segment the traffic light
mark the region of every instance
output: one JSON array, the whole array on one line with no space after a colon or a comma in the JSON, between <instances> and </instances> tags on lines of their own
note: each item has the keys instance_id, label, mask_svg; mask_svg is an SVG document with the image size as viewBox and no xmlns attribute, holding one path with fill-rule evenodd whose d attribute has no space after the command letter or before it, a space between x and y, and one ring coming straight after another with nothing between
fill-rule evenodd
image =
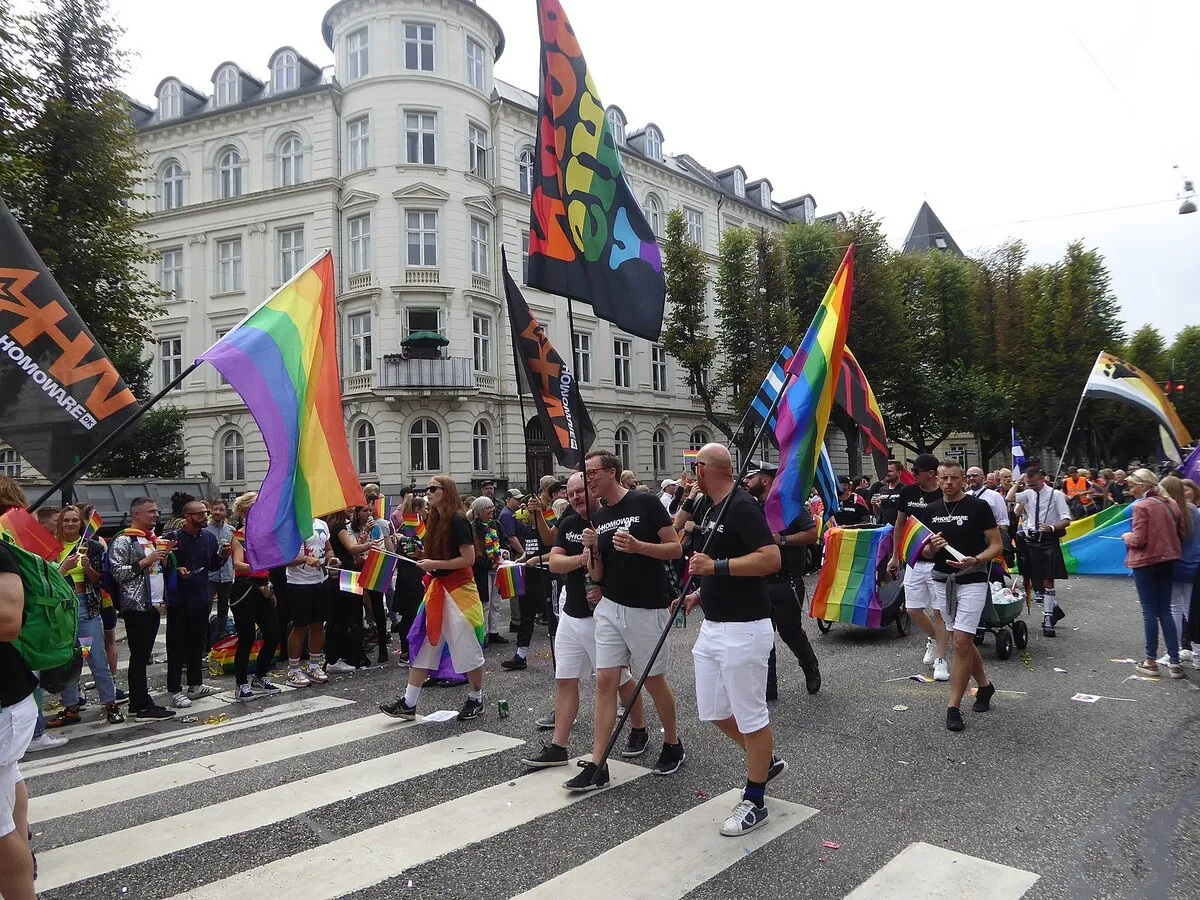
<instances>
[{"instance_id":1,"label":"traffic light","mask_svg":"<svg viewBox=\"0 0 1200 900\"><path fill-rule=\"evenodd\" d=\"M1164 391L1167 396L1174 394L1182 393L1185 389L1185 382L1169 380L1165 382Z\"/></svg>"}]
</instances>

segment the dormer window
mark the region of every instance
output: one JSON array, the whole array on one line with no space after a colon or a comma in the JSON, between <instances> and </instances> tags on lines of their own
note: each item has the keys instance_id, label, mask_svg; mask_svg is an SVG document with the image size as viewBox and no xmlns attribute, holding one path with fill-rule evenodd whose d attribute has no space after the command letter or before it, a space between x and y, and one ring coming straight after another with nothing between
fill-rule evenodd
<instances>
[{"instance_id":1,"label":"dormer window","mask_svg":"<svg viewBox=\"0 0 1200 900\"><path fill-rule=\"evenodd\" d=\"M733 173L733 187L735 195L740 198L745 198L745 174L739 169L735 169Z\"/></svg>"},{"instance_id":2,"label":"dormer window","mask_svg":"<svg viewBox=\"0 0 1200 900\"><path fill-rule=\"evenodd\" d=\"M181 90L178 82L168 81L162 88L159 95L158 115L160 119L172 119L178 117L181 113Z\"/></svg>"},{"instance_id":3,"label":"dormer window","mask_svg":"<svg viewBox=\"0 0 1200 900\"><path fill-rule=\"evenodd\" d=\"M225 66L219 72L215 83L216 91L216 106L221 107L238 103L240 99L239 83L240 79L237 69L233 66Z\"/></svg>"},{"instance_id":4,"label":"dormer window","mask_svg":"<svg viewBox=\"0 0 1200 900\"><path fill-rule=\"evenodd\" d=\"M272 91L281 92L294 89L297 85L297 58L294 53L287 51L277 55L272 68Z\"/></svg>"},{"instance_id":5,"label":"dormer window","mask_svg":"<svg viewBox=\"0 0 1200 900\"><path fill-rule=\"evenodd\" d=\"M804 222L809 223L813 222L815 218L815 201L810 197L806 197L804 200Z\"/></svg>"},{"instance_id":6,"label":"dormer window","mask_svg":"<svg viewBox=\"0 0 1200 900\"><path fill-rule=\"evenodd\" d=\"M759 200L762 207L769 209L772 207L771 188L769 184L764 181L759 185Z\"/></svg>"},{"instance_id":7,"label":"dormer window","mask_svg":"<svg viewBox=\"0 0 1200 900\"><path fill-rule=\"evenodd\" d=\"M654 128L652 127L647 129L645 136L646 155L652 159L661 162L663 157L662 154L662 135Z\"/></svg>"},{"instance_id":8,"label":"dormer window","mask_svg":"<svg viewBox=\"0 0 1200 900\"><path fill-rule=\"evenodd\" d=\"M607 113L607 120L612 131L615 146L623 146L625 143L626 122L620 110L614 107L609 109Z\"/></svg>"}]
</instances>

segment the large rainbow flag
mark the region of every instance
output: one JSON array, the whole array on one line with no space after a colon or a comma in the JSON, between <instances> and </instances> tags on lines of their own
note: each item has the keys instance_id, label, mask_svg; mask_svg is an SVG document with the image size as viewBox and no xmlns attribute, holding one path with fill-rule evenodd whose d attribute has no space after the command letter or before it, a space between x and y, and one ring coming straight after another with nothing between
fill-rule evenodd
<instances>
[{"instance_id":1,"label":"large rainbow flag","mask_svg":"<svg viewBox=\"0 0 1200 900\"><path fill-rule=\"evenodd\" d=\"M1118 506L1112 506L1094 515L1079 519L1068 525L1061 546L1067 571L1073 575L1128 575L1131 571L1124 566L1126 547L1120 537L1131 531L1133 503Z\"/></svg>"},{"instance_id":2,"label":"large rainbow flag","mask_svg":"<svg viewBox=\"0 0 1200 900\"><path fill-rule=\"evenodd\" d=\"M798 350L789 361L788 370L793 375L779 403L776 436L780 451L780 468L765 504L766 515L773 531L782 531L800 515L814 481L841 370L852 302L854 246L851 244Z\"/></svg>"},{"instance_id":3,"label":"large rainbow flag","mask_svg":"<svg viewBox=\"0 0 1200 900\"><path fill-rule=\"evenodd\" d=\"M310 535L313 519L344 508L367 505L351 457L345 433L337 355L333 256L327 250L199 358L212 364L239 393L262 433L269 457L268 471L247 521L247 558L252 567L260 570L282 565L293 559L303 540Z\"/></svg>"},{"instance_id":4,"label":"large rainbow flag","mask_svg":"<svg viewBox=\"0 0 1200 900\"><path fill-rule=\"evenodd\" d=\"M879 528L861 529L830 528L825 535L824 561L810 607L810 617L824 621L848 623L871 628L881 627L882 606L879 598L876 575L880 564L891 551L893 527L886 525Z\"/></svg>"}]
</instances>

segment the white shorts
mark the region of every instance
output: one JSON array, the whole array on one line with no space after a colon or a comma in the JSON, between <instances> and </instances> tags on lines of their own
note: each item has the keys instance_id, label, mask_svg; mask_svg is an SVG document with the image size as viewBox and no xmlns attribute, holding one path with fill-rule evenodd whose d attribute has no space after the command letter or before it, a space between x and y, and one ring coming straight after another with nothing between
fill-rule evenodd
<instances>
[{"instance_id":1,"label":"white shorts","mask_svg":"<svg viewBox=\"0 0 1200 900\"><path fill-rule=\"evenodd\" d=\"M14 813L16 792L16 786L22 779L18 764L28 748L33 735L38 715L38 710L35 699L31 695L12 707L7 707L0 711L0 839L15 831Z\"/></svg>"},{"instance_id":2,"label":"white shorts","mask_svg":"<svg viewBox=\"0 0 1200 900\"><path fill-rule=\"evenodd\" d=\"M563 613L560 617L554 641L555 669L556 680L573 679L581 679L594 674L596 669L596 642L595 637L596 625L594 617L579 618ZM622 669L620 684L624 684L632 679L628 669Z\"/></svg>"},{"instance_id":3,"label":"white shorts","mask_svg":"<svg viewBox=\"0 0 1200 900\"><path fill-rule=\"evenodd\" d=\"M989 585L985 582L956 585L956 605L953 623L951 624L946 602L946 582L936 580L932 582L934 596L933 607L940 612L948 630L965 632L974 635L977 631L978 625L986 604Z\"/></svg>"},{"instance_id":4,"label":"white shorts","mask_svg":"<svg viewBox=\"0 0 1200 900\"><path fill-rule=\"evenodd\" d=\"M771 619L765 619L748 622L714 622L707 619L702 623L699 636L693 648L698 715L702 721L719 721L734 717L741 734L753 734L770 724L765 696L770 652L774 645L774 633Z\"/></svg>"},{"instance_id":5,"label":"white shorts","mask_svg":"<svg viewBox=\"0 0 1200 900\"><path fill-rule=\"evenodd\" d=\"M483 666L485 660L476 632L455 603L451 599L445 598L441 639L436 646L427 639L411 664L412 668L435 670L439 667L444 647L448 646L452 663L456 673L465 674Z\"/></svg>"},{"instance_id":6,"label":"white shorts","mask_svg":"<svg viewBox=\"0 0 1200 900\"><path fill-rule=\"evenodd\" d=\"M623 606L604 597L594 610L596 654L597 669L626 668L639 675L644 671L659 638L673 616L668 609L645 609ZM667 668L669 645L665 644L648 675L655 676L664 674Z\"/></svg>"},{"instance_id":7,"label":"white shorts","mask_svg":"<svg viewBox=\"0 0 1200 900\"><path fill-rule=\"evenodd\" d=\"M903 583L905 595L905 605L907 609L920 609L927 610L933 607L933 580L932 576L934 564L932 561L921 561L905 569Z\"/></svg>"}]
</instances>

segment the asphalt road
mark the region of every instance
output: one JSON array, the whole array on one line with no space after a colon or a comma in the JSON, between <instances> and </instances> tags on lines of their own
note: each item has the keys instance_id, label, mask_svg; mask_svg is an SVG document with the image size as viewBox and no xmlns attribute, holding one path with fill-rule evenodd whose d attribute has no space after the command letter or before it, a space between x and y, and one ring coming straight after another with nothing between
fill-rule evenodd
<instances>
[{"instance_id":1,"label":"asphalt road","mask_svg":"<svg viewBox=\"0 0 1200 900\"><path fill-rule=\"evenodd\" d=\"M332 739L276 760L227 772L210 757L322 727L352 728L401 686L405 673L393 666L335 678L330 685L243 705L213 701L191 726L178 721L109 729L87 724L99 714L94 703L64 750L27 757L30 792L39 798L72 789L117 791L93 810L49 816L35 824L44 898L184 896L216 881L309 851L319 864L327 850L327 878L365 878L373 887L301 889L302 896L493 898L517 896L621 844L633 842L602 864L631 886L614 896L632 896L654 866L667 866L698 833L681 827L679 815L744 782L744 761L724 736L696 721L690 653L698 622L671 633L670 677L676 691L687 763L669 778L617 777L614 787L575 805L525 817L516 828L503 829L504 818L537 804L525 794L518 758L538 746L533 721L552 707L552 673L546 637L537 638L529 670L509 674L498 667L510 646L487 649L486 714L472 723L424 723L344 741ZM818 810L752 851L749 845L685 895L696 900L774 897L843 898L917 841L1037 874L1027 898L1200 898L1200 778L1200 672L1188 668L1189 680L1155 683L1129 678L1141 649L1141 616L1128 579L1078 579L1060 584L1059 597L1068 614L1052 640L1033 627L1028 652L998 662L990 637L984 648L985 666L1000 692L986 715L965 711L967 731L955 735L944 730L945 686L903 680L921 671L922 638L837 625L825 636L805 622L822 664L824 688L811 697L787 648L780 643L780 699L771 706L777 749L793 767L768 796ZM474 732L498 737L473 758L408 778L388 756ZM478 826L463 812L516 785L515 804L501 802L490 834L439 855L436 843ZM350 702L275 721L237 720L319 696ZM289 786L324 774L346 792L296 811L311 782ZM459 708L463 688L426 689L420 711ZM590 687L585 687L583 710L572 737L572 753L583 754L590 744ZM145 780L180 762L185 773L178 785L148 793ZM105 747L113 758L54 767L53 758ZM969 892L932 893L915 880L892 897L983 896ZM406 863L406 822L429 844ZM547 797L573 769L543 773ZM348 840L365 832L368 847L355 856ZM652 733L650 752L637 764L652 765L661 739ZM387 834L368 830L405 816L401 827ZM212 770L198 776L190 761L203 756ZM512 715L499 720L495 701L507 699ZM1076 693L1102 696L1094 704L1071 700ZM160 854L170 833L179 850ZM281 886L269 868L260 884ZM162 667L156 667L150 683L162 685ZM203 724L223 712L223 724ZM157 738L184 735L172 745Z\"/></svg>"}]
</instances>

